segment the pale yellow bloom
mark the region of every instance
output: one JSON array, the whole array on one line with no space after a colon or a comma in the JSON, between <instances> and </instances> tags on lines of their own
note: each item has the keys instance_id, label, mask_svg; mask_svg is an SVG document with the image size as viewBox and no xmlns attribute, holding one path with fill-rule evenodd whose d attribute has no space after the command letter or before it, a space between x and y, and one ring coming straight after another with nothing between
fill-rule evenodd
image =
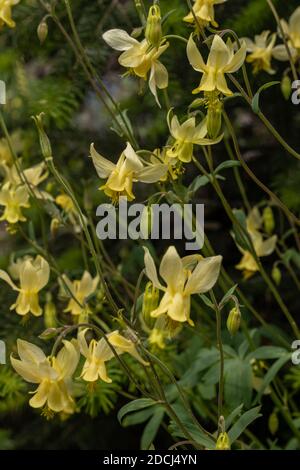
<instances>
[{"instance_id":1,"label":"pale yellow bloom","mask_svg":"<svg viewBox=\"0 0 300 470\"><path fill-rule=\"evenodd\" d=\"M170 122L170 113L168 113L168 123L171 135L175 140L174 146L167 151L167 155L171 158L176 158L183 162L187 163L191 161L193 156L193 151L194 145L212 145L217 143L221 140L223 136L221 136L217 139L213 140L208 138L205 138L207 134L207 123L205 118L200 124L196 125L195 117L190 118L180 125L177 116L174 116Z\"/></svg>"},{"instance_id":2,"label":"pale yellow bloom","mask_svg":"<svg viewBox=\"0 0 300 470\"><path fill-rule=\"evenodd\" d=\"M12 15L11 9L12 7L20 2L20 0L0 0L0 28L6 24L7 25L12 28L16 27L15 26L15 23L12 18L11 13Z\"/></svg>"},{"instance_id":3,"label":"pale yellow bloom","mask_svg":"<svg viewBox=\"0 0 300 470\"><path fill-rule=\"evenodd\" d=\"M106 339L102 337L99 341L92 339L88 346L85 336L88 329L84 329L78 333L78 342L81 352L86 359L82 370L81 377L86 381L93 382L100 379L108 383L113 381L107 376L106 363L114 357L115 357L113 350L109 345L108 342L112 345L118 355L120 355L127 352L143 364L146 364L138 353L133 342L130 340L119 334L117 330L111 333L107 334Z\"/></svg>"},{"instance_id":4,"label":"pale yellow bloom","mask_svg":"<svg viewBox=\"0 0 300 470\"><path fill-rule=\"evenodd\" d=\"M300 53L300 7L298 7L291 16L288 23L287 21L281 19L281 23L284 33L286 36L289 48L293 58L295 60L299 57ZM278 60L285 61L290 60L285 46L286 45L282 44L277 46L273 49L273 57Z\"/></svg>"},{"instance_id":5,"label":"pale yellow bloom","mask_svg":"<svg viewBox=\"0 0 300 470\"><path fill-rule=\"evenodd\" d=\"M60 194L55 198L55 202L67 213L76 213L76 210L73 202L71 198L71 197L66 194Z\"/></svg>"},{"instance_id":6,"label":"pale yellow bloom","mask_svg":"<svg viewBox=\"0 0 300 470\"><path fill-rule=\"evenodd\" d=\"M1 220L6 220L9 224L14 224L20 221L26 221L26 217L22 213L22 208L26 208L30 207L29 200L29 195L26 186L12 187L9 182L4 184L0 190L0 205L6 207L0 219Z\"/></svg>"},{"instance_id":7,"label":"pale yellow bloom","mask_svg":"<svg viewBox=\"0 0 300 470\"><path fill-rule=\"evenodd\" d=\"M226 0L195 0L193 7L194 16L191 10L188 15L184 17L184 21L191 23L194 23L195 21L194 15L195 15L199 23L205 25L205 26L210 23L217 28L218 24L215 20L214 5L221 4L226 2Z\"/></svg>"},{"instance_id":8,"label":"pale yellow bloom","mask_svg":"<svg viewBox=\"0 0 300 470\"><path fill-rule=\"evenodd\" d=\"M174 246L170 246L161 261L159 274L166 283L166 287L162 285L158 279L156 268L152 257L148 249L145 247L145 257L144 257L146 273L153 285L164 292L162 299L158 307L151 314L152 317L158 317L165 313L173 320L179 322L188 322L193 325L190 315L190 311L191 295L204 293L210 290L215 284L218 278L221 265L222 257L218 256L203 258L199 255L193 255L185 257L181 259Z\"/></svg>"},{"instance_id":9,"label":"pale yellow bloom","mask_svg":"<svg viewBox=\"0 0 300 470\"><path fill-rule=\"evenodd\" d=\"M24 378L29 383L39 384L28 404L34 408L40 408L47 404L49 409L55 412L73 413L74 409L74 401L71 395L71 390L72 386L71 379L79 360L79 352L72 342L68 341L63 341L64 345L56 357L47 357L40 348L26 341L17 339L17 347L20 360L11 356L11 363L16 372Z\"/></svg>"},{"instance_id":10,"label":"pale yellow bloom","mask_svg":"<svg viewBox=\"0 0 300 470\"><path fill-rule=\"evenodd\" d=\"M148 74L150 71L149 82L149 87L159 106L160 106L157 94L157 88L162 89L167 88L168 84L168 73L166 68L158 59L168 47L170 43L167 43L163 39L158 47L152 45L145 39L140 42L133 38L125 31L118 29L112 29L103 34L103 38L109 46L118 51L123 51L118 60L119 60L120 65L127 68L138 77L147 80Z\"/></svg>"},{"instance_id":11,"label":"pale yellow bloom","mask_svg":"<svg viewBox=\"0 0 300 470\"><path fill-rule=\"evenodd\" d=\"M42 163L37 164L32 167L22 170L22 178L21 176L16 166L17 165L8 166L10 165L2 164L4 172L4 184L9 183L12 187L16 188L21 185L24 185L27 189L29 194L29 191L33 192L36 197L40 199L53 199L50 195L44 191L41 191L38 187L48 176L48 171L47 171L45 162L40 162Z\"/></svg>"},{"instance_id":12,"label":"pale yellow bloom","mask_svg":"<svg viewBox=\"0 0 300 470\"><path fill-rule=\"evenodd\" d=\"M250 236L256 255L260 258L272 254L275 248L277 240L277 236L275 235L269 238L264 239L262 234L259 230L261 229L263 222L262 218L257 207L254 207L247 218L247 230ZM244 278L247 279L254 275L259 269L256 261L251 253L239 247L240 251L243 253L243 257L236 267L238 269L243 271Z\"/></svg>"},{"instance_id":13,"label":"pale yellow bloom","mask_svg":"<svg viewBox=\"0 0 300 470\"><path fill-rule=\"evenodd\" d=\"M155 149L151 157L151 162L155 164L160 163L166 166L167 170L166 174L161 177L159 181L166 181L170 178L175 181L182 172L182 168L181 162L173 158L168 155L168 150L170 149L166 148L160 149Z\"/></svg>"},{"instance_id":14,"label":"pale yellow bloom","mask_svg":"<svg viewBox=\"0 0 300 470\"><path fill-rule=\"evenodd\" d=\"M270 34L270 31L263 31L260 35L256 35L253 41L247 38L243 38L247 45L247 51L251 53L247 56L246 61L253 64L253 72L256 73L263 70L270 74L274 74L275 72L271 65L272 56L274 45L276 41L276 34Z\"/></svg>"},{"instance_id":15,"label":"pale yellow bloom","mask_svg":"<svg viewBox=\"0 0 300 470\"><path fill-rule=\"evenodd\" d=\"M226 44L219 35L215 35L213 39L207 62L206 65L191 35L188 42L187 49L187 55L190 63L195 70L203 74L200 84L193 92L194 94L202 91L205 92L211 92L217 90L226 95L232 95L232 91L228 88L225 76L225 74L237 72L243 64L245 60L247 47L245 42L242 42L240 49L235 53L232 43L229 39Z\"/></svg>"},{"instance_id":16,"label":"pale yellow bloom","mask_svg":"<svg viewBox=\"0 0 300 470\"><path fill-rule=\"evenodd\" d=\"M31 312L34 316L38 316L42 315L42 310L39 304L39 300L38 293L48 284L50 273L49 263L39 255L34 259L26 257L22 263L19 263L18 268L15 272L19 277L20 288L14 283L9 275L4 271L0 269L0 278L9 284L13 290L19 292L16 302L10 308L10 310L15 309L18 314L23 316Z\"/></svg>"},{"instance_id":17,"label":"pale yellow bloom","mask_svg":"<svg viewBox=\"0 0 300 470\"><path fill-rule=\"evenodd\" d=\"M123 196L127 197L129 201L133 200L135 197L132 191L133 183L139 181L145 183L153 183L158 181L166 174L168 169L166 165L158 163L156 164L143 164L141 160L129 143L127 143L127 147L122 153L116 165L95 151L94 144L91 145L90 150L91 157L99 178L107 178L106 183L99 188L104 191L107 196L111 197L114 202L118 201L119 197Z\"/></svg>"},{"instance_id":18,"label":"pale yellow bloom","mask_svg":"<svg viewBox=\"0 0 300 470\"><path fill-rule=\"evenodd\" d=\"M64 311L69 312L74 315L80 315L85 307L86 299L95 292L99 282L99 277L97 276L93 279L88 271L84 271L81 280L76 280L72 282L66 277L68 276L63 276L64 280L68 287L74 298L71 298L68 305ZM64 287L65 293L68 295L70 295ZM75 298L77 301L76 303Z\"/></svg>"}]
</instances>

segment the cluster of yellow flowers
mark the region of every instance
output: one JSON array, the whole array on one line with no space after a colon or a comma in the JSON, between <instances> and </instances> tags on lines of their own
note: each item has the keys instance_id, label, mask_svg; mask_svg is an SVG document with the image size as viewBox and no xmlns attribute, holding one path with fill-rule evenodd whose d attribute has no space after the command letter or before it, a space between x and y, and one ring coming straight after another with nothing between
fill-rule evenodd
<instances>
[{"instance_id":1,"label":"cluster of yellow flowers","mask_svg":"<svg viewBox=\"0 0 300 470\"><path fill-rule=\"evenodd\" d=\"M213 146L222 140L221 126L211 122L211 109L222 109L222 99L233 94L228 85L226 75L237 72L243 65L249 51L247 61L253 64L255 73L261 69L273 74L271 59L287 60L286 48L283 44L275 46L276 34L265 31L253 41L246 38L235 44L229 39L225 41L219 34L212 34L208 56L205 60L195 41L196 34L192 33L187 41L186 52L189 63L195 71L201 74L200 84L191 92L195 94L201 93L208 109L207 115L197 124L195 115L190 114L182 123L171 109L166 117L170 134L167 145L150 153L150 160L145 160L143 151L136 151L128 141L116 164L104 157L90 144L90 155L99 178L106 181L99 188L116 204L123 195L131 202L135 197L133 189L134 183L140 182L150 184L177 179L183 167L194 159L194 146ZM118 355L128 353L146 367L147 362L141 357L133 340L116 330L97 340L93 338L88 342L89 328L80 328L76 339L69 341L65 340L58 354L47 357L39 347L19 339L17 346L20 359L11 356L11 362L16 371L28 382L39 385L29 403L34 408L46 407L55 412L72 413L75 409L73 377L82 354L84 361L79 377L89 383L99 379L110 383L105 364ZM151 304L150 317L156 320L149 334L149 342L164 348L164 327L169 321L174 329L186 322L193 326L191 315L191 295L203 294L211 290L218 280L222 261L221 255L204 258L200 254L180 258L175 247L170 246L161 260L159 269L160 281L154 261L147 248L144 256L145 272L151 283L152 295L156 300ZM15 159L5 141L0 141L0 167L3 177L0 193L0 205L5 207L1 219L13 224L27 220L22 210L30 207L30 197L50 201L63 209L72 226L77 228L77 212L73 201L69 195L62 193L53 198L49 192L40 189L39 185L47 179L48 173L44 162L23 170L21 159ZM150 8L143 39L139 41L125 31L118 29L109 30L102 36L108 45L121 53L118 62L132 74L149 83L149 87L159 107L158 90L168 88L168 71L159 59L169 46L168 38L163 36L160 11L157 4ZM41 256L34 258L27 256L12 263L8 273L0 269L0 278L19 294L11 309L18 314L40 316L43 311L39 303L39 293L49 283L50 269L48 261ZM70 280L64 273L59 280L61 290L68 301L64 311L74 316L73 320L76 324L82 313L91 313L86 300L98 291L100 281L99 276L93 277L86 269L80 279ZM258 209L254 207L247 219L247 229L257 257L267 256L274 251L277 239L275 235L265 238L262 229L263 221ZM184 18L185 22L194 24L196 31L209 25L216 26L214 6L227 0L195 0L193 10ZM300 58L300 6L291 17L289 23L283 22L282 26L294 59ZM247 279L259 269L257 261L251 252L239 247L244 257L236 267L242 271ZM18 0L0 0L0 20L12 27L14 23L11 19L11 6L17 4ZM54 219L52 226L61 221ZM159 291L164 293L159 300Z\"/></svg>"},{"instance_id":2,"label":"cluster of yellow flowers","mask_svg":"<svg viewBox=\"0 0 300 470\"><path fill-rule=\"evenodd\" d=\"M56 356L46 356L40 348L33 344L19 339L17 343L17 349L20 360L11 355L11 363L15 370L29 383L38 384L38 386L29 402L33 408L40 408L45 407L54 412L73 413L75 409L73 376L77 368L81 353L85 359L80 376L85 382L93 382L99 379L109 383L111 379L107 376L106 363L112 359L115 354L119 355L129 353L143 364L147 364L138 353L133 342L122 335L116 330L97 341L93 338L88 345L85 337L88 330L86 329L79 332L77 340L73 339L73 341L63 340L63 346Z\"/></svg>"}]
</instances>

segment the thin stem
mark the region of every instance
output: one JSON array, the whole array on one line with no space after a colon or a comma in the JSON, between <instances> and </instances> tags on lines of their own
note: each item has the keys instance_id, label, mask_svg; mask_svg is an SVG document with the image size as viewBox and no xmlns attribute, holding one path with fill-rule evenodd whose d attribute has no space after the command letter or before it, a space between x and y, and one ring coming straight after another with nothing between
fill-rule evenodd
<instances>
[{"instance_id":1,"label":"thin stem","mask_svg":"<svg viewBox=\"0 0 300 470\"><path fill-rule=\"evenodd\" d=\"M223 414L223 405L224 383L224 354L222 341L221 328L222 330L221 312L218 303L212 290L211 289L210 295L215 307L216 319L216 326L217 338L218 346L220 354L220 368L219 381L218 404L218 420Z\"/></svg>"}]
</instances>

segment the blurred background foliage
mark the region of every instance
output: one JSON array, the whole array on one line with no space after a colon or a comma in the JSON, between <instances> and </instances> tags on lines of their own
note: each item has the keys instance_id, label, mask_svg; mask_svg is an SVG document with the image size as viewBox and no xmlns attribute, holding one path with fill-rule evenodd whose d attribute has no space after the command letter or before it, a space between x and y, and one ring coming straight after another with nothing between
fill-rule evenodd
<instances>
[{"instance_id":1,"label":"blurred background foliage","mask_svg":"<svg viewBox=\"0 0 300 470\"><path fill-rule=\"evenodd\" d=\"M25 164L33 164L40 161L41 156L36 132L31 116L44 111L55 160L60 170L75 187L83 205L85 189L90 188L94 207L103 200L103 195L97 191L98 182L88 154L91 141L101 153L113 159L118 157L124 143L112 129L111 120L86 81L81 68L58 28L49 19L47 40L41 45L35 32L45 13L38 0L22 0L12 13L17 27L12 30L5 28L0 32L0 78L6 82L8 97L4 110L9 129L22 144L21 154ZM59 416L49 421L27 406L27 385L7 366L0 366L0 449L42 448L47 449L89 449L138 448L142 425L121 428L114 412L129 400L122 395L124 379L116 369L109 372L114 379L113 384L100 383L78 402L82 412L66 419ZM140 25L133 2L128 0L72 0L72 9L80 37L90 59L112 94L127 112L140 145L150 150L164 144L167 135L166 110L157 108L149 91L138 93L138 85L133 78L121 78L122 71L117 61L117 54L110 50L101 38L103 32L116 26L129 31ZM279 147L251 111L237 98L228 102L227 107L238 133L244 158L256 174L280 196L286 205L296 213L300 212L300 179L299 164ZM199 336L191 336L185 330L180 346L169 350L166 358L177 375L181 376L190 367L194 368L195 380L191 386L196 407L203 419L211 419L206 402L215 397L216 362L213 358L214 333L205 306ZM226 4L218 6L217 19L223 28L231 28L241 36L251 37L265 29L276 30L276 25L265 0L229 0ZM224 255L224 263L233 277L238 278L234 267L240 256L230 235L231 227L212 189L206 185L197 195L197 201L206 203L206 233L216 250ZM198 78L187 62L184 43L177 42L165 53L163 62L170 74L169 96L177 114L181 115L192 100L191 92ZM284 100L278 85L264 92L261 104L265 114L293 147L299 148L300 113L297 107ZM20 323L20 318L9 310L14 294L1 282L0 291L0 336L8 341L8 354L13 348L17 337L35 340L43 329L43 319ZM120 244L107 242L107 250L124 275L135 283L142 266L142 251L129 241ZM73 275L82 263L81 248L71 235L66 232L49 245L62 270ZM264 319L284 328L284 323L260 277L256 276L244 285L249 300L263 309ZM248 382L250 364L246 367L236 359L235 372L240 367L240 381L233 384L227 378L226 393L227 406L231 409L242 401L251 403L251 386ZM187 38L190 29L181 21L188 9L184 0L161 0L162 13L172 10L164 26L168 34L181 34ZM23 241L17 237L12 240L2 228L0 235L0 266L5 268L11 251L22 253ZM288 277L283 279L280 289L295 315L299 315L300 299ZM233 207L239 208L243 203L229 173L223 188ZM261 202L265 197L246 175L244 179L248 196L253 204ZM264 417L254 429L257 436L263 436L274 406L266 400ZM299 0L277 1L276 5L281 16L287 18L299 4ZM289 379L295 391L295 399L299 398L300 373L296 371ZM38 216L32 208L30 214L35 237L40 238ZM170 444L168 434L162 429L156 439L162 449ZM269 76L262 73L252 80L254 89L270 80ZM278 438L280 445L286 445L286 426L281 422ZM258 345L268 335L262 329L254 333L253 339ZM222 145L216 148L216 160L221 163L226 158ZM59 2L57 12L63 22L66 16L63 2ZM189 184L196 175L188 168L183 181ZM239 334L232 344L233 348L241 347L242 338ZM284 67L277 61L276 66L280 80ZM159 255L165 250L164 243L156 247ZM50 189L54 195L58 192L54 184ZM277 213L276 219L279 226L282 222ZM148 195L141 190L141 200ZM133 362L137 375L140 368Z\"/></svg>"}]
</instances>

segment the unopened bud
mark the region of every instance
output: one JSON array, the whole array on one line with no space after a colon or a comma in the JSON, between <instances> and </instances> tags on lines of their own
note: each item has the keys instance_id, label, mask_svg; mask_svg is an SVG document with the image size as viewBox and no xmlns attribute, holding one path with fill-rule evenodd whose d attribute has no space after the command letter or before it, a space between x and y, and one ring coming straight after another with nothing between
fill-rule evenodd
<instances>
[{"instance_id":1,"label":"unopened bud","mask_svg":"<svg viewBox=\"0 0 300 470\"><path fill-rule=\"evenodd\" d=\"M235 307L233 308L232 308L228 316L227 321L227 328L231 336L234 336L237 332L239 329L241 321L241 314L239 308Z\"/></svg>"},{"instance_id":2,"label":"unopened bud","mask_svg":"<svg viewBox=\"0 0 300 470\"><path fill-rule=\"evenodd\" d=\"M159 300L159 290L151 283L153 282L148 282L146 286L143 298L143 302L142 311L143 318L146 324L151 326L153 323L153 319L151 319L151 313L157 308Z\"/></svg>"},{"instance_id":3,"label":"unopened bud","mask_svg":"<svg viewBox=\"0 0 300 470\"><path fill-rule=\"evenodd\" d=\"M145 36L147 40L151 45L155 47L159 47L162 37L161 16L160 9L158 5L153 5L149 10L146 27Z\"/></svg>"},{"instance_id":4,"label":"unopened bud","mask_svg":"<svg viewBox=\"0 0 300 470\"><path fill-rule=\"evenodd\" d=\"M278 416L276 412L277 411L273 411L269 417L268 424L269 429L272 435L275 435L277 432L279 427L279 423Z\"/></svg>"},{"instance_id":5,"label":"unopened bud","mask_svg":"<svg viewBox=\"0 0 300 470\"><path fill-rule=\"evenodd\" d=\"M282 80L281 83L281 90L284 97L287 101L289 99L292 91L292 83L290 77L287 75L285 75Z\"/></svg>"},{"instance_id":6,"label":"unopened bud","mask_svg":"<svg viewBox=\"0 0 300 470\"><path fill-rule=\"evenodd\" d=\"M280 285L282 276L281 273L281 272L277 265L274 265L271 274L272 278L276 284L276 285Z\"/></svg>"},{"instance_id":7,"label":"unopened bud","mask_svg":"<svg viewBox=\"0 0 300 470\"><path fill-rule=\"evenodd\" d=\"M46 22L42 20L37 29L37 33L40 43L43 44L47 37L48 33L48 26Z\"/></svg>"},{"instance_id":8,"label":"unopened bud","mask_svg":"<svg viewBox=\"0 0 300 470\"><path fill-rule=\"evenodd\" d=\"M44 310L44 320L46 328L56 328L57 324L56 313L56 307L52 300L48 300L46 303Z\"/></svg>"},{"instance_id":9,"label":"unopened bud","mask_svg":"<svg viewBox=\"0 0 300 470\"><path fill-rule=\"evenodd\" d=\"M214 107L208 108L207 117L207 126L208 136L212 139L214 139L219 136L222 124L222 106L217 106L219 107Z\"/></svg>"},{"instance_id":10,"label":"unopened bud","mask_svg":"<svg viewBox=\"0 0 300 470\"><path fill-rule=\"evenodd\" d=\"M60 223L59 219L55 218L54 217L51 221L50 228L50 232L53 238L56 238L56 236L58 232L59 226L60 228Z\"/></svg>"},{"instance_id":11,"label":"unopened bud","mask_svg":"<svg viewBox=\"0 0 300 470\"><path fill-rule=\"evenodd\" d=\"M218 450L229 450L231 449L230 440L228 434L225 432L221 432L217 440L215 449Z\"/></svg>"},{"instance_id":12,"label":"unopened bud","mask_svg":"<svg viewBox=\"0 0 300 470\"><path fill-rule=\"evenodd\" d=\"M153 225L153 211L151 207L152 206L145 206L142 212L140 223L140 230L143 237L143 239L148 239L151 234L152 229Z\"/></svg>"},{"instance_id":13,"label":"unopened bud","mask_svg":"<svg viewBox=\"0 0 300 470\"><path fill-rule=\"evenodd\" d=\"M42 120L44 113L42 113L38 115L33 117L34 120L38 130L41 149L43 156L45 159L50 158L52 158L52 150L50 142L48 137L44 129Z\"/></svg>"},{"instance_id":14,"label":"unopened bud","mask_svg":"<svg viewBox=\"0 0 300 470\"><path fill-rule=\"evenodd\" d=\"M274 231L275 225L274 215L271 207L269 206L268 206L264 209L263 214L263 216L264 228L266 232L266 233L270 234Z\"/></svg>"}]
</instances>

